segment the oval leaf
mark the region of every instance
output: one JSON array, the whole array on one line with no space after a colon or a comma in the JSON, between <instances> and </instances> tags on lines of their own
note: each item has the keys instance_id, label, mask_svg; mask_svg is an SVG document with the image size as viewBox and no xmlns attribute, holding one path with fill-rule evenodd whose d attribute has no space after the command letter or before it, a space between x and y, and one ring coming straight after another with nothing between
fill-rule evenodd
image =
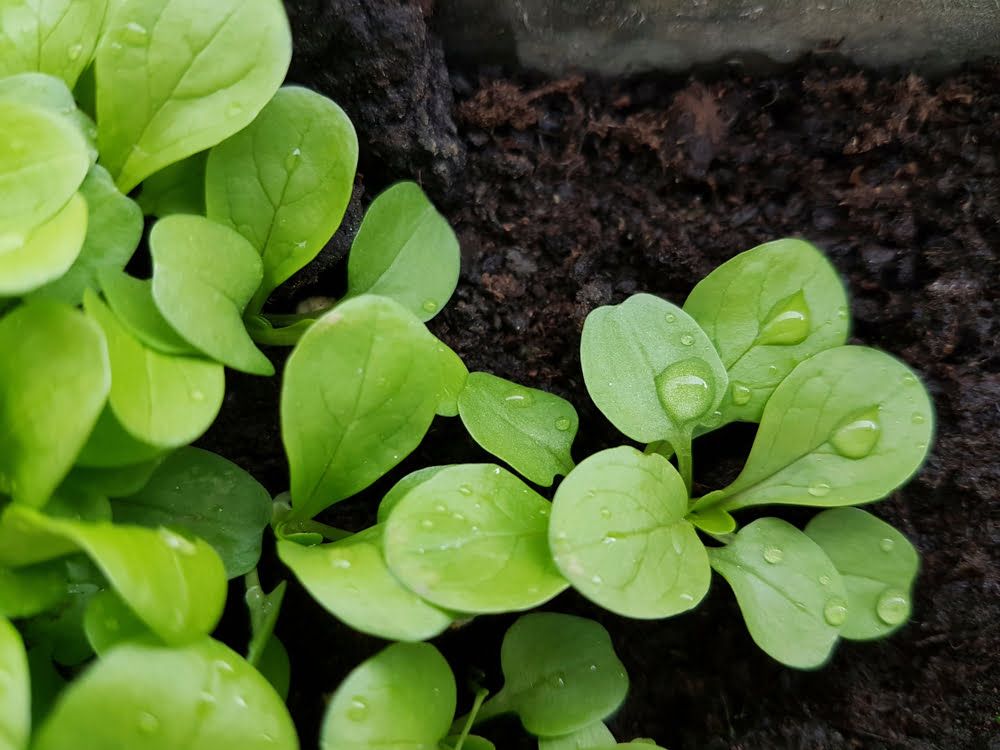
<instances>
[{"instance_id":1,"label":"oval leaf","mask_svg":"<svg viewBox=\"0 0 1000 750\"><path fill-rule=\"evenodd\" d=\"M616 746L616 741L613 735L603 722L599 721L572 733L556 737L540 737L538 741L538 750L593 750L597 748L608 748Z\"/></svg>"},{"instance_id":2,"label":"oval leaf","mask_svg":"<svg viewBox=\"0 0 1000 750\"><path fill-rule=\"evenodd\" d=\"M59 563L43 563L43 564L13 569L0 566L0 617L17 619L34 616L51 608L64 598L67 592L67 583L64 566Z\"/></svg>"},{"instance_id":3,"label":"oval leaf","mask_svg":"<svg viewBox=\"0 0 1000 750\"><path fill-rule=\"evenodd\" d=\"M681 477L669 462L657 454L645 455L629 446L601 451L582 462L559 486L554 500L549 538L556 564L577 590L600 606L622 615L639 618L661 618L694 608L707 592L711 576L707 554L693 526L684 518L687 512L687 493Z\"/></svg>"},{"instance_id":4,"label":"oval leaf","mask_svg":"<svg viewBox=\"0 0 1000 750\"><path fill-rule=\"evenodd\" d=\"M147 627L114 591L106 589L92 595L86 605L83 623L86 638L97 655L102 656L116 646L125 642L151 639L156 640Z\"/></svg>"},{"instance_id":5,"label":"oval leaf","mask_svg":"<svg viewBox=\"0 0 1000 750\"><path fill-rule=\"evenodd\" d=\"M386 560L394 576L416 594L439 607L460 612L485 613L530 609L554 597L568 586L553 564L547 542L549 503L512 474L496 466L485 464L448 467L411 489L390 513L384 536Z\"/></svg>"},{"instance_id":6,"label":"oval leaf","mask_svg":"<svg viewBox=\"0 0 1000 750\"><path fill-rule=\"evenodd\" d=\"M80 254L87 229L87 205L85 199L78 193L71 197L68 203L51 218L23 235L21 241L14 241L0 249L0 295L13 296L26 294L64 275ZM0 244L5 243L4 239L0 238Z\"/></svg>"},{"instance_id":7,"label":"oval leaf","mask_svg":"<svg viewBox=\"0 0 1000 750\"><path fill-rule=\"evenodd\" d=\"M119 468L156 460L162 457L167 451L162 448L143 443L135 438L122 427L108 405L104 407L86 443L77 458L77 465L87 468Z\"/></svg>"},{"instance_id":8,"label":"oval leaf","mask_svg":"<svg viewBox=\"0 0 1000 750\"><path fill-rule=\"evenodd\" d=\"M776 660L791 667L806 669L818 667L826 661L838 639L839 632L848 617L849 607L843 582L836 568L821 548L807 536L786 522L773 518L762 518L744 527L729 546L709 549L711 566L726 579L733 589L751 636L758 646Z\"/></svg>"},{"instance_id":9,"label":"oval leaf","mask_svg":"<svg viewBox=\"0 0 1000 750\"><path fill-rule=\"evenodd\" d=\"M31 692L29 682L28 662L23 643L18 632L10 622L0 616L0 662L4 679L0 679L0 747L4 750L24 750L28 745L31 721Z\"/></svg>"},{"instance_id":10,"label":"oval leaf","mask_svg":"<svg viewBox=\"0 0 1000 750\"><path fill-rule=\"evenodd\" d=\"M399 480L382 499L377 511L377 523L384 524L395 507L406 495L411 489L433 477L448 466L434 466L421 469L411 473Z\"/></svg>"},{"instance_id":11,"label":"oval leaf","mask_svg":"<svg viewBox=\"0 0 1000 750\"><path fill-rule=\"evenodd\" d=\"M96 146L96 126L90 118L77 107L73 94L62 79L42 73L27 72L0 79L0 99L8 99L47 110L65 119L75 126L83 137L86 144L90 161L95 162L98 156Z\"/></svg>"},{"instance_id":12,"label":"oval leaf","mask_svg":"<svg viewBox=\"0 0 1000 750\"><path fill-rule=\"evenodd\" d=\"M170 325L159 311L154 300L151 280L140 280L118 269L107 269L98 274L100 287L108 304L121 324L136 338L149 347L166 354L197 356L202 355Z\"/></svg>"}]
</instances>

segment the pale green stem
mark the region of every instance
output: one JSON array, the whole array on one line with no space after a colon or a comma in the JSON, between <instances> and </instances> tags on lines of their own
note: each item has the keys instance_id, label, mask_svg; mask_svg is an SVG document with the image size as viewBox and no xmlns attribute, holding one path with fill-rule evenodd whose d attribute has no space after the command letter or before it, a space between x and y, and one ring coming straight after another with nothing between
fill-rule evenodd
<instances>
[{"instance_id":1,"label":"pale green stem","mask_svg":"<svg viewBox=\"0 0 1000 750\"><path fill-rule=\"evenodd\" d=\"M470 711L466 716L466 720L463 728L453 750L461 750L466 739L469 735L473 726L476 722L483 704L489 692L486 688L480 688L476 694L473 705Z\"/></svg>"}]
</instances>

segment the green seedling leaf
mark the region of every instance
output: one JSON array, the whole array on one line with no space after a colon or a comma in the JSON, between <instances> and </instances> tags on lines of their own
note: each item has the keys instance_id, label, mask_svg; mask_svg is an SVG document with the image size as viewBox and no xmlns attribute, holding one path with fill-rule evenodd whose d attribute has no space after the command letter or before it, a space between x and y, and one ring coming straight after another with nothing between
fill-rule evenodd
<instances>
[{"instance_id":1,"label":"green seedling leaf","mask_svg":"<svg viewBox=\"0 0 1000 750\"><path fill-rule=\"evenodd\" d=\"M781 383L767 403L753 447L743 471L730 486L699 501L699 508L716 505L728 511L750 506L776 503L827 507L860 504L878 500L906 481L924 461L933 432L933 410L927 391L909 368L886 353L864 347L848 346L826 350L803 362Z\"/></svg>"},{"instance_id":2,"label":"green seedling leaf","mask_svg":"<svg viewBox=\"0 0 1000 750\"><path fill-rule=\"evenodd\" d=\"M87 207L85 199L76 193L64 207L51 218L23 235L8 235L4 238L0 237L0 250L0 295L13 296L26 294L58 278L67 272L80 253L86 233L87 223Z\"/></svg>"},{"instance_id":3,"label":"green seedling leaf","mask_svg":"<svg viewBox=\"0 0 1000 750\"><path fill-rule=\"evenodd\" d=\"M270 494L249 474L235 464L216 454L195 447L184 447L169 456L159 465L146 485L134 495L117 500L113 505L115 522L155 528L162 526L202 539L211 545L219 555L230 579L246 574L256 566L261 554L262 533L272 517Z\"/></svg>"},{"instance_id":4,"label":"green seedling leaf","mask_svg":"<svg viewBox=\"0 0 1000 750\"><path fill-rule=\"evenodd\" d=\"M418 596L439 607L459 612L491 613L529 609L551 599L569 585L554 566L547 542L549 503L510 472L490 464L450 466L409 490L393 509L386 524L384 540L386 560L393 575Z\"/></svg>"},{"instance_id":5,"label":"green seedling leaf","mask_svg":"<svg viewBox=\"0 0 1000 750\"><path fill-rule=\"evenodd\" d=\"M708 508L703 511L692 511L687 516L687 520L697 528L709 534L718 535L729 534L736 530L737 524L732 515L718 508Z\"/></svg>"},{"instance_id":6,"label":"green seedling leaf","mask_svg":"<svg viewBox=\"0 0 1000 750\"><path fill-rule=\"evenodd\" d=\"M229 648L207 637L181 647L168 648L134 643L123 644L109 652L66 689L35 738L34 750L63 750L68 747L109 748L141 747L147 750L216 750L223 747L238 747L242 750L295 750L299 747L293 724L283 703L265 679Z\"/></svg>"},{"instance_id":7,"label":"green seedling leaf","mask_svg":"<svg viewBox=\"0 0 1000 750\"><path fill-rule=\"evenodd\" d=\"M485 738L474 735L470 735L463 738L460 750L496 750L495 745ZM458 745L458 737L453 736L446 739L441 746L444 750L454 750Z\"/></svg>"},{"instance_id":8,"label":"green seedling leaf","mask_svg":"<svg viewBox=\"0 0 1000 750\"><path fill-rule=\"evenodd\" d=\"M9 621L0 616L0 658L4 679L0 681L0 749L5 750L26 750L31 727L30 686L27 656L19 633Z\"/></svg>"},{"instance_id":9,"label":"green seedling leaf","mask_svg":"<svg viewBox=\"0 0 1000 750\"><path fill-rule=\"evenodd\" d=\"M827 660L849 615L847 595L841 576L821 547L800 531L786 522L776 518L761 518L744 527L729 545L708 550L712 567L726 579L733 589L751 636L758 646L776 660L791 667L802 669L817 668Z\"/></svg>"},{"instance_id":10,"label":"green seedling leaf","mask_svg":"<svg viewBox=\"0 0 1000 750\"><path fill-rule=\"evenodd\" d=\"M0 617L16 619L35 616L53 607L60 602L67 592L67 582L64 564L53 562L14 569L0 566Z\"/></svg>"},{"instance_id":11,"label":"green seedling leaf","mask_svg":"<svg viewBox=\"0 0 1000 750\"><path fill-rule=\"evenodd\" d=\"M240 232L263 258L263 282L251 305L251 312L258 312L272 291L313 259L339 227L351 196L358 156L358 142L353 126L341 108L321 94L299 87L286 87L279 90L248 127L212 149L205 172L207 216Z\"/></svg>"},{"instance_id":12,"label":"green seedling leaf","mask_svg":"<svg viewBox=\"0 0 1000 750\"><path fill-rule=\"evenodd\" d=\"M439 745L448 733L456 707L456 685L450 668L438 651L431 645L420 643L399 643L390 646L366 661L350 673L334 694L327 709L321 733L321 750L438 750Z\"/></svg>"},{"instance_id":13,"label":"green seedling leaf","mask_svg":"<svg viewBox=\"0 0 1000 750\"><path fill-rule=\"evenodd\" d=\"M280 611L287 585L286 581L282 581L269 593L265 593L259 583L249 584L244 598L249 611L251 624L251 639L248 649L247 661L254 666L258 666L265 654L269 645L273 639L273 633Z\"/></svg>"},{"instance_id":14,"label":"green seedling leaf","mask_svg":"<svg viewBox=\"0 0 1000 750\"><path fill-rule=\"evenodd\" d=\"M438 361L441 395L436 411L439 416L454 417L459 415L459 398L466 385L469 374L467 367L458 355L451 349L437 339L436 352Z\"/></svg>"},{"instance_id":15,"label":"green seedling leaf","mask_svg":"<svg viewBox=\"0 0 1000 750\"><path fill-rule=\"evenodd\" d=\"M162 459L156 458L148 461L120 467L104 468L74 467L65 480L66 484L106 497L113 498L125 497L139 492L147 483Z\"/></svg>"},{"instance_id":16,"label":"green seedling leaf","mask_svg":"<svg viewBox=\"0 0 1000 750\"><path fill-rule=\"evenodd\" d=\"M103 590L90 597L84 613L83 626L86 637L97 656L103 656L114 647L120 644L133 641L143 641L147 643L157 643L157 638L152 635L147 627L113 590Z\"/></svg>"},{"instance_id":17,"label":"green seedling leaf","mask_svg":"<svg viewBox=\"0 0 1000 750\"><path fill-rule=\"evenodd\" d=\"M121 324L135 337L148 347L164 353L182 356L201 356L200 352L181 336L166 320L160 312L153 297L152 281L136 279L118 269L109 269L98 274L100 286L109 305Z\"/></svg>"},{"instance_id":18,"label":"green seedling leaf","mask_svg":"<svg viewBox=\"0 0 1000 750\"><path fill-rule=\"evenodd\" d=\"M117 419L108 404L102 411L92 432L77 458L77 465L86 468L116 468L129 466L162 458L167 451L160 447L149 445L138 440L125 430Z\"/></svg>"},{"instance_id":19,"label":"green seedling leaf","mask_svg":"<svg viewBox=\"0 0 1000 750\"><path fill-rule=\"evenodd\" d=\"M506 683L501 691L484 705L478 716L479 722L510 711L518 714L526 730L537 736L555 737L576 732L599 722L616 710L624 700L630 684L624 666L616 655L607 631L598 623L582 618L554 613L535 613L521 617L507 631L501 649L501 663Z\"/></svg>"},{"instance_id":20,"label":"green seedling leaf","mask_svg":"<svg viewBox=\"0 0 1000 750\"><path fill-rule=\"evenodd\" d=\"M596 748L604 748L613 747L617 744L615 738L603 721L598 721L581 729L566 735L555 737L538 737L538 750L592 750Z\"/></svg>"},{"instance_id":21,"label":"green seedling leaf","mask_svg":"<svg viewBox=\"0 0 1000 750\"><path fill-rule=\"evenodd\" d=\"M761 245L736 256L714 270L694 288L684 305L684 310L695 319L715 345L729 376L729 390L720 408L724 424L736 420L759 422L766 403L776 387L798 363L819 352L846 343L849 327L848 304L845 290L837 272L823 254L811 244L797 239L783 239Z\"/></svg>"},{"instance_id":22,"label":"green seedling leaf","mask_svg":"<svg viewBox=\"0 0 1000 750\"><path fill-rule=\"evenodd\" d=\"M397 482L383 498L378 508L377 515L377 524L384 524L397 504L402 500L411 489L433 477L448 466L433 466L414 471Z\"/></svg>"},{"instance_id":23,"label":"green seedling leaf","mask_svg":"<svg viewBox=\"0 0 1000 750\"><path fill-rule=\"evenodd\" d=\"M579 592L604 608L632 618L659 618L671 616L695 607L707 592L711 576L707 554L693 526L687 520L687 493L680 475L666 459L656 454L647 455L625 446L599 452L581 463L559 486L553 504L549 541L557 566Z\"/></svg>"},{"instance_id":24,"label":"green seedling leaf","mask_svg":"<svg viewBox=\"0 0 1000 750\"><path fill-rule=\"evenodd\" d=\"M143 228L141 212L135 202L118 191L106 170L99 165L92 165L80 188L80 194L86 201L88 212L85 237L82 248L70 267L61 277L34 291L33 296L59 300L75 306L83 301L84 290L100 288L99 276L106 272L118 272L125 267L139 243Z\"/></svg>"},{"instance_id":25,"label":"green seedling leaf","mask_svg":"<svg viewBox=\"0 0 1000 750\"><path fill-rule=\"evenodd\" d=\"M427 603L401 584L389 570L383 557L381 526L375 526L336 543L307 547L285 540L278 541L278 555L322 607L355 630L389 640L404 641L417 641L429 639L443 632L453 621L451 615Z\"/></svg>"},{"instance_id":26,"label":"green seedling leaf","mask_svg":"<svg viewBox=\"0 0 1000 750\"><path fill-rule=\"evenodd\" d=\"M187 158L169 165L158 171L143 181L138 203L145 215L161 218L173 214L191 214L204 215L206 211L205 202L205 174L208 151L202 151Z\"/></svg>"},{"instance_id":27,"label":"green seedling leaf","mask_svg":"<svg viewBox=\"0 0 1000 750\"><path fill-rule=\"evenodd\" d=\"M112 373L112 384L109 399L110 407L118 421L129 434L144 443L161 448L175 448L191 442L201 436L213 422L221 406L225 387L223 366L203 360L163 354L148 347L129 333L114 314L91 290L86 290L84 301L85 312L100 325L107 341Z\"/></svg>"},{"instance_id":28,"label":"green seedling leaf","mask_svg":"<svg viewBox=\"0 0 1000 750\"><path fill-rule=\"evenodd\" d=\"M71 88L91 60L101 32L109 5L108 0L11 0L3 6L3 27L0 31L0 77L28 71L35 71L59 77Z\"/></svg>"},{"instance_id":29,"label":"green seedling leaf","mask_svg":"<svg viewBox=\"0 0 1000 750\"><path fill-rule=\"evenodd\" d=\"M78 548L87 553L125 602L145 624L167 643L183 643L210 631L218 621L225 600L226 588L223 565L210 546L200 540L190 541L167 529L156 530L98 522L75 521L48 517L28 508L13 504L5 510L2 519L3 531L14 531L16 542L12 544L9 533L2 536L4 545L0 552L0 564L19 565L65 554Z\"/></svg>"},{"instance_id":30,"label":"green seedling leaf","mask_svg":"<svg viewBox=\"0 0 1000 750\"><path fill-rule=\"evenodd\" d=\"M34 72L26 72L0 79L0 99L6 99L41 108L65 118L78 128L87 145L89 159L93 163L97 160L96 137L96 126L88 116L78 109L72 93L63 80L46 74Z\"/></svg>"},{"instance_id":31,"label":"green seedling leaf","mask_svg":"<svg viewBox=\"0 0 1000 750\"><path fill-rule=\"evenodd\" d=\"M198 0L122 0L115 9L96 53L97 107L101 159L125 194L146 178L161 169L216 144L250 124L280 86L292 55L290 31L282 4L276 0L219 0L207 4Z\"/></svg>"},{"instance_id":32,"label":"green seedling leaf","mask_svg":"<svg viewBox=\"0 0 1000 750\"><path fill-rule=\"evenodd\" d=\"M365 488L396 465L418 445L429 428L440 399L440 388L434 361L436 341L417 319L393 300L366 295L344 303L318 320L303 336L288 359L284 372L281 399L282 437L289 462L294 515L299 518L310 518L325 508Z\"/></svg>"},{"instance_id":33,"label":"green seedling leaf","mask_svg":"<svg viewBox=\"0 0 1000 750\"><path fill-rule=\"evenodd\" d=\"M80 186L91 164L86 143L77 127L65 117L49 110L6 99L0 99L0 131L5 135L0 144L0 192L4 197L0 210L0 250L4 253L25 243L25 235L53 217L64 207Z\"/></svg>"},{"instance_id":34,"label":"green seedling leaf","mask_svg":"<svg viewBox=\"0 0 1000 750\"><path fill-rule=\"evenodd\" d=\"M208 356L232 368L258 375L274 374L273 365L253 343L242 320L242 312L261 282L262 272L261 261L255 250L235 231L200 216L174 215L158 221L151 232L149 240L154 268L152 290L156 305L165 319L182 337Z\"/></svg>"},{"instance_id":35,"label":"green seedling leaf","mask_svg":"<svg viewBox=\"0 0 1000 750\"><path fill-rule=\"evenodd\" d=\"M348 297L370 294L391 297L424 321L430 320L445 306L456 288L460 267L460 248L453 230L415 182L403 182L388 188L373 201L352 244L348 262Z\"/></svg>"},{"instance_id":36,"label":"green seedling leaf","mask_svg":"<svg viewBox=\"0 0 1000 750\"><path fill-rule=\"evenodd\" d=\"M291 675L291 668L290 661L287 651L280 640L273 634L267 641L256 668L274 688L283 701L287 699L290 687Z\"/></svg>"},{"instance_id":37,"label":"green seedling leaf","mask_svg":"<svg viewBox=\"0 0 1000 750\"><path fill-rule=\"evenodd\" d=\"M911 543L896 529L863 510L855 508L838 508L825 511L813 518L804 532L823 549L843 578L848 600L848 616L840 633L842 637L853 640L868 640L885 637L901 627L909 619L912 603L912 588L919 566L919 556Z\"/></svg>"},{"instance_id":38,"label":"green seedling leaf","mask_svg":"<svg viewBox=\"0 0 1000 750\"><path fill-rule=\"evenodd\" d=\"M44 646L36 646L29 649L27 654L31 688L31 724L35 726L40 725L48 714L58 695L67 683L61 674L55 668L51 655Z\"/></svg>"},{"instance_id":39,"label":"green seedling leaf","mask_svg":"<svg viewBox=\"0 0 1000 750\"><path fill-rule=\"evenodd\" d=\"M97 420L110 389L110 370L106 345L100 329L80 312L58 303L38 301L24 304L0 320L0 446L0 490L19 502L36 507L43 505L69 470Z\"/></svg>"},{"instance_id":40,"label":"green seedling leaf","mask_svg":"<svg viewBox=\"0 0 1000 750\"><path fill-rule=\"evenodd\" d=\"M64 597L58 605L36 617L22 622L21 626L27 641L43 649L61 666L76 667L93 657L93 650L86 637L83 626L85 610L91 598L98 593L105 582L102 575L85 556L75 555L58 562L64 566L67 583Z\"/></svg>"},{"instance_id":41,"label":"green seedling leaf","mask_svg":"<svg viewBox=\"0 0 1000 750\"><path fill-rule=\"evenodd\" d=\"M477 372L469 375L466 383L458 398L459 411L465 428L481 447L506 462L532 482L550 487L556 474L567 475L574 465L570 452L579 422L575 409L568 401L544 391L524 387L487 373Z\"/></svg>"}]
</instances>

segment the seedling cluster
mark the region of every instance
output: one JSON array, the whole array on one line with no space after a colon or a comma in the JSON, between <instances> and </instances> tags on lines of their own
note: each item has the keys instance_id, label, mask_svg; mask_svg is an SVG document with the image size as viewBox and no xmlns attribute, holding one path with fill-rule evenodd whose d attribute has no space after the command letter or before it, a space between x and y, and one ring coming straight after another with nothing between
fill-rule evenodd
<instances>
[{"instance_id":1,"label":"seedling cluster","mask_svg":"<svg viewBox=\"0 0 1000 750\"><path fill-rule=\"evenodd\" d=\"M500 713L514 713L543 750L651 747L649 740L620 745L603 723L624 700L629 681L604 629L589 620L551 613L523 615L509 630L501 651L505 686L492 697L479 688L467 715L456 719L458 687L440 652L423 642L474 616L533 609L572 586L596 604L628 618L665 618L698 606L715 571L731 585L754 640L775 659L799 669L820 666L839 639L884 638L906 622L919 558L905 536L856 506L884 498L918 469L932 439L933 411L924 386L904 364L876 350L848 345L848 303L837 274L818 250L800 240L779 240L739 255L704 278L681 308L645 293L590 313L582 333L581 360L589 396L631 444L572 461L577 411L562 398L468 368L425 324L445 306L458 282L459 252L454 233L417 185L394 184L371 203L347 259L347 294L320 312L276 312L267 305L272 292L318 254L338 228L352 192L359 148L352 124L337 104L307 89L282 85L292 52L288 22L278 0L58 0L8 3L0 17L0 367L0 749L92 747L295 749L300 740L283 701L294 675L275 629L287 583L265 592L256 568L267 531L284 565L325 610L357 630L397 642L351 672L329 703L320 741L328 750L404 747L482 750L494 745L470 731ZM224 401L226 367L266 378L275 370L261 346L294 346L281 377L281 435L289 465L289 491L274 499L245 469L191 444L207 431ZM354 533L331 526L332 506L365 490L414 452L436 417L459 417L476 443L505 464L434 466L404 476L382 499L374 526ZM693 438L735 421L760 423L746 466L731 485L695 496ZM213 638L231 580L243 577L251 625L248 643L226 645ZM782 504L824 507L803 529L767 516L737 527L741 509ZM539 493L563 476L552 501Z\"/></svg>"}]
</instances>

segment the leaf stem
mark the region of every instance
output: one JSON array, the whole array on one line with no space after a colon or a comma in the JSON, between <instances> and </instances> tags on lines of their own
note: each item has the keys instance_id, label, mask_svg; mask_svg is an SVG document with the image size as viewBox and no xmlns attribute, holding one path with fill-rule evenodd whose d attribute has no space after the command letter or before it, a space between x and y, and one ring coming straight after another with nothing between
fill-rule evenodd
<instances>
[{"instance_id":1,"label":"leaf stem","mask_svg":"<svg viewBox=\"0 0 1000 750\"><path fill-rule=\"evenodd\" d=\"M507 700L503 689L489 701L485 701L489 691L481 687L477 692L475 701L470 712L458 718L453 722L450 733L463 732L467 735L465 729L466 725L470 731L473 726L508 712Z\"/></svg>"},{"instance_id":2,"label":"leaf stem","mask_svg":"<svg viewBox=\"0 0 1000 750\"><path fill-rule=\"evenodd\" d=\"M278 346L294 346L315 321L315 317L303 317L291 324L283 327L275 328L269 319L258 315L246 318L247 330L254 341L259 344Z\"/></svg>"},{"instance_id":3,"label":"leaf stem","mask_svg":"<svg viewBox=\"0 0 1000 750\"><path fill-rule=\"evenodd\" d=\"M262 588L259 576L258 569L255 567L245 575L244 580L246 589L248 590L254 587Z\"/></svg>"},{"instance_id":4,"label":"leaf stem","mask_svg":"<svg viewBox=\"0 0 1000 750\"><path fill-rule=\"evenodd\" d=\"M689 496L692 489L693 467L692 453L690 439L674 447L678 465L678 469L687 489Z\"/></svg>"},{"instance_id":5,"label":"leaf stem","mask_svg":"<svg viewBox=\"0 0 1000 750\"><path fill-rule=\"evenodd\" d=\"M457 741L454 746L453 750L461 750L475 723L485 700L490 692L485 688L480 688L476 694L473 705L470 711L466 716L466 721Z\"/></svg>"},{"instance_id":6,"label":"leaf stem","mask_svg":"<svg viewBox=\"0 0 1000 750\"><path fill-rule=\"evenodd\" d=\"M341 540L354 535L354 532L341 529L309 519L301 520L290 520L281 525L279 531L279 535L283 536L298 533L315 533L321 535L325 540L333 542Z\"/></svg>"}]
</instances>

